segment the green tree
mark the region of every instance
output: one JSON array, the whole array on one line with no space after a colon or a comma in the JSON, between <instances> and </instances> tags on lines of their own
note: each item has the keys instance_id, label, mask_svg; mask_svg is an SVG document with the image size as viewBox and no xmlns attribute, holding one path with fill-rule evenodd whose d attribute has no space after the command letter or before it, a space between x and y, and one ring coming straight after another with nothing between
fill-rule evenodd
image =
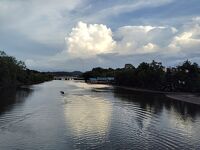
<instances>
[{"instance_id":1,"label":"green tree","mask_svg":"<svg viewBox=\"0 0 200 150\"><path fill-rule=\"evenodd\" d=\"M5 52L1 51L0 52L0 85L1 87L16 86L26 84L31 84L38 83L52 79L52 76L51 76L47 74L43 74L39 72L35 71L32 71L26 68L26 66L24 62L16 60L16 58L11 56L8 56Z\"/></svg>"}]
</instances>

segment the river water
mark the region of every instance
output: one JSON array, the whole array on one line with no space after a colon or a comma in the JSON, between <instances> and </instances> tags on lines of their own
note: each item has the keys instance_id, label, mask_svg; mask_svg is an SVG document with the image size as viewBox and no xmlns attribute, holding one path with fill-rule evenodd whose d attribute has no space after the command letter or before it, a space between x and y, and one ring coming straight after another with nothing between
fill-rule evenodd
<instances>
[{"instance_id":1,"label":"river water","mask_svg":"<svg viewBox=\"0 0 200 150\"><path fill-rule=\"evenodd\" d=\"M120 89L105 85L89 85L85 83L70 81L52 81L18 90L0 90L0 150L49 150L94 149L161 149L200 149L200 106L190 104L183 102L173 101L162 95L134 92ZM64 91L65 95L61 95L60 91Z\"/></svg>"}]
</instances>

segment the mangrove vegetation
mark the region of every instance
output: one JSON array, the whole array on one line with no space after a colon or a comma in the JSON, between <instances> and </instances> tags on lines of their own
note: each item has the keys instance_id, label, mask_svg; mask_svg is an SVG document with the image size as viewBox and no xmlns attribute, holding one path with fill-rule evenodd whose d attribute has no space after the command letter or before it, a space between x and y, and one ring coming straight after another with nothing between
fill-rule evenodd
<instances>
[{"instance_id":1,"label":"mangrove vegetation","mask_svg":"<svg viewBox=\"0 0 200 150\"><path fill-rule=\"evenodd\" d=\"M183 62L182 64L175 67L169 67L167 68L163 66L161 62L151 61L153 62L149 63L143 62L136 67L135 67L130 64L126 64L124 68L111 69L113 68L106 69L98 67L84 73L83 76L87 82L90 78L103 77L114 77L115 79L115 84L119 86L126 86L130 87L147 89L163 91L178 92L200 92L200 69L198 64L197 63L193 63L187 60L188 61Z\"/></svg>"},{"instance_id":2,"label":"mangrove vegetation","mask_svg":"<svg viewBox=\"0 0 200 150\"><path fill-rule=\"evenodd\" d=\"M22 85L27 85L32 84L39 83L53 79L52 75L46 74L48 73L43 73L33 70L28 69L23 61L18 61L15 57L9 56L4 52L2 51L0 51L0 87L14 87Z\"/></svg>"}]
</instances>

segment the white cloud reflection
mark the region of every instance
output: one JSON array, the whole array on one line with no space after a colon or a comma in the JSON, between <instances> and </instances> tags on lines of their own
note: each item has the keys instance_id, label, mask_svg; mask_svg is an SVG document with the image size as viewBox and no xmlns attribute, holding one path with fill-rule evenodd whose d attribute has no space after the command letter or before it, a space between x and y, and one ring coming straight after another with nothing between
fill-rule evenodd
<instances>
[{"instance_id":1,"label":"white cloud reflection","mask_svg":"<svg viewBox=\"0 0 200 150\"><path fill-rule=\"evenodd\" d=\"M84 137L89 135L94 138L97 137L101 140L104 140L106 137L106 135L109 130L109 125L112 113L112 107L110 103L106 101L98 99L96 99L90 96L69 96L65 98L72 100L71 101L71 102L66 104L64 109L66 121L67 125L70 126L71 131L74 136L79 137ZM92 138L89 140L93 140Z\"/></svg>"}]
</instances>

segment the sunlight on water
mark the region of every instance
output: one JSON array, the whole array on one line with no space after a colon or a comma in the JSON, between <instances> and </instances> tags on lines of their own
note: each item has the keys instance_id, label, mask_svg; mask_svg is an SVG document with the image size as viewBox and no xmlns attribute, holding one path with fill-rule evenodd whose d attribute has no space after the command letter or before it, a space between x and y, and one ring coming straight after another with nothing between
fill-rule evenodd
<instances>
[{"instance_id":1,"label":"sunlight on water","mask_svg":"<svg viewBox=\"0 0 200 150\"><path fill-rule=\"evenodd\" d=\"M92 142L95 138L98 138L99 142L104 140L109 130L109 126L112 113L112 106L108 101L101 99L96 98L89 96L75 96L71 95L67 97L64 99L71 102L66 103L64 109L67 127L68 125L74 137L81 138L89 137L87 141L88 143L88 140Z\"/></svg>"},{"instance_id":2,"label":"sunlight on water","mask_svg":"<svg viewBox=\"0 0 200 150\"><path fill-rule=\"evenodd\" d=\"M190 117L186 117L185 119L181 117L179 113L174 110L174 108L172 108L170 112L168 113L170 113L169 118L169 123L171 127L172 128L182 131L182 133L192 136L192 119Z\"/></svg>"},{"instance_id":3,"label":"sunlight on water","mask_svg":"<svg viewBox=\"0 0 200 150\"><path fill-rule=\"evenodd\" d=\"M111 87L109 88L113 87L111 85L99 84L88 84L84 82L80 82L68 81L67 83L68 85L77 87L77 88L85 90L86 89L101 88L106 88Z\"/></svg>"}]
</instances>

